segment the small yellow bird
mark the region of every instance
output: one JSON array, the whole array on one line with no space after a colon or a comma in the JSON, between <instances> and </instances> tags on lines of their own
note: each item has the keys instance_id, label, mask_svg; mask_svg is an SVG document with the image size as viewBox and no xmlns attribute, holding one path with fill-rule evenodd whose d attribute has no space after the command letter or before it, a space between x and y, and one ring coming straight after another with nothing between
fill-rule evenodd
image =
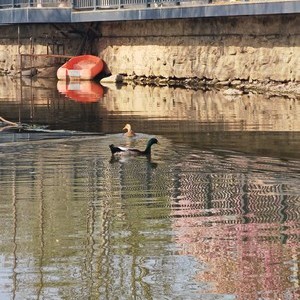
<instances>
[{"instance_id":1,"label":"small yellow bird","mask_svg":"<svg viewBox=\"0 0 300 300\"><path fill-rule=\"evenodd\" d=\"M131 125L130 124L126 124L123 129L124 130L128 129L127 130L126 134L125 132L124 134L125 136L130 137L136 136L136 133L131 129Z\"/></svg>"}]
</instances>

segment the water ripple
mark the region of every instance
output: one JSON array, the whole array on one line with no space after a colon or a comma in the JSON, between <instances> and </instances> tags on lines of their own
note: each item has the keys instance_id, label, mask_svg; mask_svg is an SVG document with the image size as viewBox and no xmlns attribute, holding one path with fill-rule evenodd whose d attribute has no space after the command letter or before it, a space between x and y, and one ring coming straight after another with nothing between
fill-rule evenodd
<instances>
[{"instance_id":1,"label":"water ripple","mask_svg":"<svg viewBox=\"0 0 300 300\"><path fill-rule=\"evenodd\" d=\"M150 160L144 157L124 160L112 160L108 147L109 143L126 143L142 149L149 136L128 142L119 134L104 137L87 139L74 139L5 145L0 150L0 201L1 253L0 290L18 297L28 297L39 289L40 294L51 297L59 292L64 298L76 292L82 298L100 298L108 293L110 298L135 295L143 300L162 297L172 299L176 296L186 299L198 299L200 295L207 298L217 295L221 299L239 295L244 299L255 299L271 290L281 297L285 293L295 294L294 284L299 277L295 271L299 244L300 193L299 178L300 162L296 160L284 161L277 159L216 150L200 150L184 144L176 144L162 136L157 136L161 144L155 146ZM269 287L258 288L268 281ZM28 294L20 290L28 286ZM248 286L243 278L249 281Z\"/></svg>"}]
</instances>

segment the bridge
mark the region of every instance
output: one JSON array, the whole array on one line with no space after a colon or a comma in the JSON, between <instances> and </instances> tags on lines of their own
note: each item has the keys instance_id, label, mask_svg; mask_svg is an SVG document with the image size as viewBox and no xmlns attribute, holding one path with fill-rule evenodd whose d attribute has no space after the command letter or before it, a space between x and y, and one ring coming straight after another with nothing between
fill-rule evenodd
<instances>
[{"instance_id":1,"label":"bridge","mask_svg":"<svg viewBox=\"0 0 300 300\"><path fill-rule=\"evenodd\" d=\"M196 18L217 17L244 16L287 14L298 14L300 11L300 0L283 0L279 1L273 0L235 0L171 0L0 0L0 25L19 24L52 23L69 23L92 22L117 21L139 20Z\"/></svg>"}]
</instances>

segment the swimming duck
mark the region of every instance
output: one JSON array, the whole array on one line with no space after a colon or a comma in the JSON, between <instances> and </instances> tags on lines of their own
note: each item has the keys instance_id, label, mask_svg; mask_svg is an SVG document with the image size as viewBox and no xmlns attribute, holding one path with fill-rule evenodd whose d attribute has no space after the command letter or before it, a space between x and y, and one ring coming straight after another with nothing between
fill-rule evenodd
<instances>
[{"instance_id":1,"label":"swimming duck","mask_svg":"<svg viewBox=\"0 0 300 300\"><path fill-rule=\"evenodd\" d=\"M131 155L138 156L143 155L150 156L151 154L151 148L153 144L158 144L158 140L155 138L151 138L148 142L145 150L143 151L138 149L132 148L128 148L117 146L119 147L117 147L112 144L109 146L112 153L112 155L117 154Z\"/></svg>"},{"instance_id":2,"label":"swimming duck","mask_svg":"<svg viewBox=\"0 0 300 300\"><path fill-rule=\"evenodd\" d=\"M123 129L124 130L128 129L127 130L127 131L124 135L128 137L131 137L136 136L135 132L131 129L131 125L130 124L126 124Z\"/></svg>"}]
</instances>

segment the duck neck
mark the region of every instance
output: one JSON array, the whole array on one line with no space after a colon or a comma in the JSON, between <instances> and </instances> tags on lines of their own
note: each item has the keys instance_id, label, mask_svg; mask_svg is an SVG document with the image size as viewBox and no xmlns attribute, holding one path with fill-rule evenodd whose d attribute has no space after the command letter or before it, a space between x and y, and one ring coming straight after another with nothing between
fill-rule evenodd
<instances>
[{"instance_id":1,"label":"duck neck","mask_svg":"<svg viewBox=\"0 0 300 300\"><path fill-rule=\"evenodd\" d=\"M144 154L149 155L151 154L151 148L152 144L147 144L145 151L144 149Z\"/></svg>"}]
</instances>

